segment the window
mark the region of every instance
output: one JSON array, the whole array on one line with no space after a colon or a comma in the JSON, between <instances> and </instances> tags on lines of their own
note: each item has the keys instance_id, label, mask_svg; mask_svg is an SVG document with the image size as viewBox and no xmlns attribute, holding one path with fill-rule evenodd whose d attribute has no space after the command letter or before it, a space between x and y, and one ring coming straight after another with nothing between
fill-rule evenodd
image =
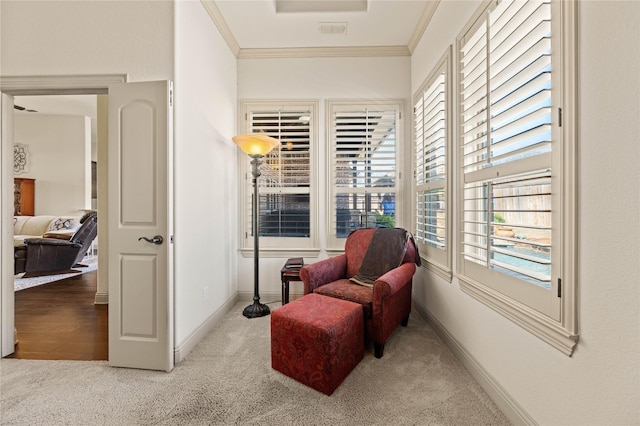
<instances>
[{"instance_id":1,"label":"window","mask_svg":"<svg viewBox=\"0 0 640 426\"><path fill-rule=\"evenodd\" d=\"M284 251L316 248L315 204L315 192L313 174L316 133L317 105L313 102L248 102L243 102L243 109L245 120L245 132L250 133L262 133L280 140L280 145L265 157L260 168L261 175L258 180L259 192L259 232L261 249ZM252 198L253 194L249 158L243 155L242 162L245 179L244 192L243 225L244 249L252 250L253 232L251 221Z\"/></svg>"},{"instance_id":2,"label":"window","mask_svg":"<svg viewBox=\"0 0 640 426\"><path fill-rule=\"evenodd\" d=\"M414 173L415 185L414 236L421 255L429 261L425 266L450 281L452 277L451 268L451 239L450 176L451 172L450 163L451 128L450 121L451 96L450 75L451 56L449 49L414 97Z\"/></svg>"},{"instance_id":3,"label":"window","mask_svg":"<svg viewBox=\"0 0 640 426\"><path fill-rule=\"evenodd\" d=\"M570 162L575 160L570 119L563 119L562 112L574 109L563 106L573 99L563 97L571 81L562 53L568 40L561 40L561 13L572 10L564 2L504 0L492 3L459 38L459 96L460 238L459 270L462 288L569 355L577 339L575 317L573 246L574 206L570 202L574 180Z\"/></svg>"},{"instance_id":4,"label":"window","mask_svg":"<svg viewBox=\"0 0 640 426\"><path fill-rule=\"evenodd\" d=\"M344 240L352 230L365 227L395 227L398 214L397 208L400 203L397 190L399 176L397 166L397 155L400 126L399 121L402 102L389 103L381 102L340 102L328 101L327 108L329 119L329 181L328 185L331 209L328 228L330 231L328 247L341 250L344 248Z\"/></svg>"}]
</instances>

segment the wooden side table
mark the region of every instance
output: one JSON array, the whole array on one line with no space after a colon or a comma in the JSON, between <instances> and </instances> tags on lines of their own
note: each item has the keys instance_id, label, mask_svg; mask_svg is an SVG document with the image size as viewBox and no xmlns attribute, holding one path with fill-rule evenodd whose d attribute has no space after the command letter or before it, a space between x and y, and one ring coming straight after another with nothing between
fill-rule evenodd
<instances>
[{"instance_id":1,"label":"wooden side table","mask_svg":"<svg viewBox=\"0 0 640 426\"><path fill-rule=\"evenodd\" d=\"M299 274L300 269L304 266L303 258L289 258L281 270L282 292L282 305L289 303L289 282L294 281L301 281Z\"/></svg>"}]
</instances>

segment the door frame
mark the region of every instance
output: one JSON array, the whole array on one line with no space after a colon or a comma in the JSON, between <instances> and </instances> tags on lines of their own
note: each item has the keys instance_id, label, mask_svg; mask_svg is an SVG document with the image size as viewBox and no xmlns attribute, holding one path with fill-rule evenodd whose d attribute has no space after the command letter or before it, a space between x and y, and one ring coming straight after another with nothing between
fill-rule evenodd
<instances>
[{"instance_id":1,"label":"door frame","mask_svg":"<svg viewBox=\"0 0 640 426\"><path fill-rule=\"evenodd\" d=\"M0 277L0 357L6 356L14 352L15 297L13 286L13 275L9 274L13 260L13 225L10 219L12 215L8 215L9 207L13 205L13 172L11 149L5 141L13 141L12 115L14 108L8 108L9 103L5 95L12 96L37 95L93 95L108 94L108 88L110 84L128 82L128 74L103 74L99 75L30 76L0 76L0 188L3 195L0 201L0 263L2 270ZM102 230L101 235L108 236L108 221L106 216L102 214L103 219L98 223ZM99 250L99 257L101 252L107 253L103 250Z\"/></svg>"}]
</instances>

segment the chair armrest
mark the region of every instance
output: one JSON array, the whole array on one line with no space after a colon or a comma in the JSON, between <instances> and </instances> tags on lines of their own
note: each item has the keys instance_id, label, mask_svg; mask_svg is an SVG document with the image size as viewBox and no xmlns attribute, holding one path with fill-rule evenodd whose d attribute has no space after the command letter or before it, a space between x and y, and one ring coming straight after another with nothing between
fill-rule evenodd
<instances>
[{"instance_id":1,"label":"chair armrest","mask_svg":"<svg viewBox=\"0 0 640 426\"><path fill-rule=\"evenodd\" d=\"M384 299L396 293L405 285L410 282L416 270L416 265L412 262L407 262L379 277L374 284L373 291L373 304L381 304Z\"/></svg>"},{"instance_id":2,"label":"chair armrest","mask_svg":"<svg viewBox=\"0 0 640 426\"><path fill-rule=\"evenodd\" d=\"M53 238L31 238L23 240L26 245L37 245L60 246L65 246L79 248L82 246L79 243L61 239Z\"/></svg>"},{"instance_id":3,"label":"chair armrest","mask_svg":"<svg viewBox=\"0 0 640 426\"><path fill-rule=\"evenodd\" d=\"M66 240L70 240L75 232L76 231L70 230L65 230L61 231L49 231L42 235L42 238L47 239L53 238L54 239Z\"/></svg>"},{"instance_id":4,"label":"chair armrest","mask_svg":"<svg viewBox=\"0 0 640 426\"><path fill-rule=\"evenodd\" d=\"M312 264L306 265L300 270L300 277L304 284L304 295L312 292L317 288L323 285L345 277L347 263L345 254L336 256Z\"/></svg>"}]
</instances>

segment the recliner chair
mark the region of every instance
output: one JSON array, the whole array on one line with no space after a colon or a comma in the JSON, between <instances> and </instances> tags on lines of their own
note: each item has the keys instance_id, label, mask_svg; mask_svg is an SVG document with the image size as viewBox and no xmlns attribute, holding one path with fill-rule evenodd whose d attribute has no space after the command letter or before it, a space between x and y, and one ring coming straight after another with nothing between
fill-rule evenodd
<instances>
[{"instance_id":1,"label":"recliner chair","mask_svg":"<svg viewBox=\"0 0 640 426\"><path fill-rule=\"evenodd\" d=\"M69 272L75 266L81 266L80 262L86 254L97 234L97 212L93 211L84 215L80 220L81 225L69 240L54 238L29 238L24 241L27 248L25 268L25 277L48 274L52 274Z\"/></svg>"}]
</instances>

